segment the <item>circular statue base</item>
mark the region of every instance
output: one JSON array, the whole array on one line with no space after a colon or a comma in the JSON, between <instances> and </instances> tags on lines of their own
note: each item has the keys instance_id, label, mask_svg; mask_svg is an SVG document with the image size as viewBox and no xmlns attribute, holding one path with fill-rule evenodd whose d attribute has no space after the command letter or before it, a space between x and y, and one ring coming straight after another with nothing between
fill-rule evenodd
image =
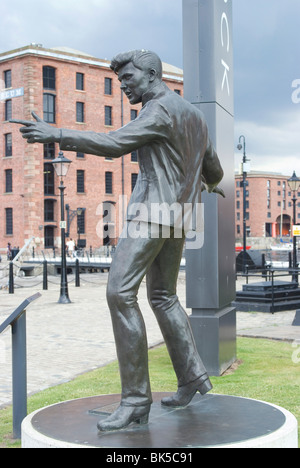
<instances>
[{"instance_id":1,"label":"circular statue base","mask_svg":"<svg viewBox=\"0 0 300 468\"><path fill-rule=\"evenodd\" d=\"M297 421L293 415L284 409L264 402L245 398L212 394L202 396L197 394L188 407L177 409L164 408L159 401L170 393L155 393L148 424L144 425L133 424L119 431L100 433L97 429L97 421L108 417L119 405L121 395L106 395L69 401L43 408L27 416L22 423L22 448L143 448L252 448L298 448Z\"/></svg>"}]
</instances>

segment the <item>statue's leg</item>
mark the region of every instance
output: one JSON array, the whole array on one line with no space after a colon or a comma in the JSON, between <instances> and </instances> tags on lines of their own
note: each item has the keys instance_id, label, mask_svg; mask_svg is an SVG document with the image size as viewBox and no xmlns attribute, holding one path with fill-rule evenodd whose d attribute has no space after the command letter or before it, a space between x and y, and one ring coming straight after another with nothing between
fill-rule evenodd
<instances>
[{"instance_id":1,"label":"statue's leg","mask_svg":"<svg viewBox=\"0 0 300 468\"><path fill-rule=\"evenodd\" d=\"M145 422L152 400L148 367L148 346L144 321L137 300L137 295L140 284L148 269L163 245L163 239L121 237L114 255L109 275L107 290L107 299L111 314L121 378L122 390L121 406L114 414L105 421L98 424L99 430L111 430L118 429L127 425L131 422Z\"/></svg>"},{"instance_id":2,"label":"statue's leg","mask_svg":"<svg viewBox=\"0 0 300 468\"><path fill-rule=\"evenodd\" d=\"M176 394L175 398L164 400L165 405L170 403L170 406L186 406L197 391L205 393L212 388L207 375L206 370L198 353L187 314L180 303L176 293L178 275L184 242L184 239L167 239L163 247L152 264L147 274L147 282L148 298L159 324L167 346L174 368L178 381L178 385L181 395Z\"/></svg>"}]
</instances>

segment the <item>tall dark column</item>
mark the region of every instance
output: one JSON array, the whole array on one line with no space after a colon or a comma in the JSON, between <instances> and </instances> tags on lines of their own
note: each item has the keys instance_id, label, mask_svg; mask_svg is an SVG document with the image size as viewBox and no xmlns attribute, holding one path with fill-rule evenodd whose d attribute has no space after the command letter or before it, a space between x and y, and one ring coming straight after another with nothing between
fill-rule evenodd
<instances>
[{"instance_id":1,"label":"tall dark column","mask_svg":"<svg viewBox=\"0 0 300 468\"><path fill-rule=\"evenodd\" d=\"M184 81L184 97L202 110L208 124L210 136L221 161L225 175L220 185L226 195L226 200L214 194L203 193L205 230L203 247L197 250L187 249L186 256L187 307L192 309L191 324L199 352L210 375L219 375L236 360L236 310L230 305L235 299L235 229L234 206L234 128L233 105L233 48L232 25L232 0L183 0Z\"/></svg>"}]
</instances>

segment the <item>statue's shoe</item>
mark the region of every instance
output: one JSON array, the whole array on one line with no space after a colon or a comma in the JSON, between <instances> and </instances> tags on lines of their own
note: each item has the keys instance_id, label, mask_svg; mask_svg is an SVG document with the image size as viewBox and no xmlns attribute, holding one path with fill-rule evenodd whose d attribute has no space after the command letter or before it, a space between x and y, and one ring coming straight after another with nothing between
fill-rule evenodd
<instances>
[{"instance_id":1,"label":"statue's shoe","mask_svg":"<svg viewBox=\"0 0 300 468\"><path fill-rule=\"evenodd\" d=\"M150 409L151 405L137 406L124 406L120 405L118 409L110 416L104 420L98 422L97 426L100 431L112 431L119 430L126 427L131 423L144 424L148 423Z\"/></svg>"},{"instance_id":2,"label":"statue's shoe","mask_svg":"<svg viewBox=\"0 0 300 468\"><path fill-rule=\"evenodd\" d=\"M210 391L213 388L208 375L204 374L198 379L183 386L178 387L177 392L172 396L163 398L161 402L163 406L176 407L183 407L188 405L191 401L197 392L199 392L203 395Z\"/></svg>"}]
</instances>

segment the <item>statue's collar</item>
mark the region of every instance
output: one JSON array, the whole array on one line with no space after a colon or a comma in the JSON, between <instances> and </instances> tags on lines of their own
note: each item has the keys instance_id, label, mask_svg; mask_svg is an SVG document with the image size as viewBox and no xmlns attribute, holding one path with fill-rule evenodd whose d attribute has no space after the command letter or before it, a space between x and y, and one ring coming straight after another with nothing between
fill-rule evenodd
<instances>
[{"instance_id":1,"label":"statue's collar","mask_svg":"<svg viewBox=\"0 0 300 468\"><path fill-rule=\"evenodd\" d=\"M163 96L169 88L168 88L164 82L160 82L144 94L142 98L142 104L143 106L149 102L150 100L157 99Z\"/></svg>"}]
</instances>

